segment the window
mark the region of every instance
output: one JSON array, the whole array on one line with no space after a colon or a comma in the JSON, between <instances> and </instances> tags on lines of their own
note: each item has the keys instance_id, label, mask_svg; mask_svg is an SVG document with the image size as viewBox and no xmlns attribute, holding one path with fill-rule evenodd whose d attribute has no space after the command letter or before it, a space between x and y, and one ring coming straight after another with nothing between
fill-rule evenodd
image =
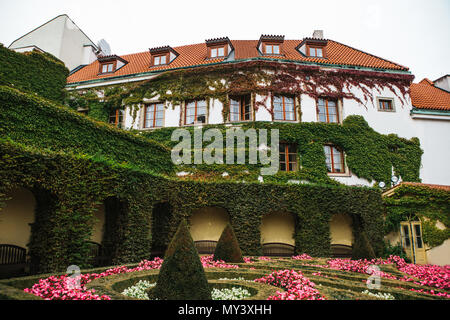
<instances>
[{"instance_id":1,"label":"window","mask_svg":"<svg viewBox=\"0 0 450 320\"><path fill-rule=\"evenodd\" d=\"M155 66L159 65L163 65L167 64L167 55L157 55L159 56L154 56L153 59L153 65Z\"/></svg>"},{"instance_id":2,"label":"window","mask_svg":"<svg viewBox=\"0 0 450 320\"><path fill-rule=\"evenodd\" d=\"M331 123L339 123L339 117L337 103L336 101L332 100L323 99L319 98L318 100L317 107L318 122Z\"/></svg>"},{"instance_id":3,"label":"window","mask_svg":"<svg viewBox=\"0 0 450 320\"><path fill-rule=\"evenodd\" d=\"M164 105L161 103L153 103L155 104L150 104L145 106L144 124L144 128L150 128L161 127L163 126L164 114Z\"/></svg>"},{"instance_id":4,"label":"window","mask_svg":"<svg viewBox=\"0 0 450 320\"><path fill-rule=\"evenodd\" d=\"M263 49L264 54L280 54L280 45L278 44L265 44L264 42L263 47L264 51Z\"/></svg>"},{"instance_id":5,"label":"window","mask_svg":"<svg viewBox=\"0 0 450 320\"><path fill-rule=\"evenodd\" d=\"M392 99L378 99L378 109L381 111L394 111L393 103Z\"/></svg>"},{"instance_id":6,"label":"window","mask_svg":"<svg viewBox=\"0 0 450 320\"><path fill-rule=\"evenodd\" d=\"M324 151L326 158L326 165L328 173L344 173L345 171L344 160L344 155L342 151L335 147L330 145L325 145L324 147Z\"/></svg>"},{"instance_id":7,"label":"window","mask_svg":"<svg viewBox=\"0 0 450 320\"><path fill-rule=\"evenodd\" d=\"M293 97L281 96L274 96L273 103L274 116L274 120L290 121L294 121L296 120L295 113L295 108L294 99Z\"/></svg>"},{"instance_id":8,"label":"window","mask_svg":"<svg viewBox=\"0 0 450 320\"><path fill-rule=\"evenodd\" d=\"M226 51L224 46L219 46L221 47L214 47L210 48L210 57L213 58L220 57L224 57L226 55Z\"/></svg>"},{"instance_id":9,"label":"window","mask_svg":"<svg viewBox=\"0 0 450 320\"><path fill-rule=\"evenodd\" d=\"M296 171L297 169L297 150L296 146L292 144L280 143L279 147L279 151L280 159L279 157L280 169L282 171Z\"/></svg>"},{"instance_id":10,"label":"window","mask_svg":"<svg viewBox=\"0 0 450 320\"><path fill-rule=\"evenodd\" d=\"M101 64L100 69L100 73L110 73L114 72L114 68L115 63L111 62L112 63L105 63Z\"/></svg>"},{"instance_id":11,"label":"window","mask_svg":"<svg viewBox=\"0 0 450 320\"><path fill-rule=\"evenodd\" d=\"M313 57L324 57L323 50L323 48L321 47L316 47L308 46L308 56Z\"/></svg>"},{"instance_id":12,"label":"window","mask_svg":"<svg viewBox=\"0 0 450 320\"><path fill-rule=\"evenodd\" d=\"M229 120L230 122L241 121L248 121L252 119L251 108L251 99L250 95L243 95L245 96L230 97L230 101Z\"/></svg>"},{"instance_id":13,"label":"window","mask_svg":"<svg viewBox=\"0 0 450 320\"><path fill-rule=\"evenodd\" d=\"M123 125L124 115L124 110L116 109L118 110L113 110L110 112L109 119L109 123L119 127Z\"/></svg>"},{"instance_id":14,"label":"window","mask_svg":"<svg viewBox=\"0 0 450 320\"><path fill-rule=\"evenodd\" d=\"M205 100L201 100L199 101L194 101L186 102L185 109L185 125L201 123L206 123L206 102Z\"/></svg>"}]
</instances>

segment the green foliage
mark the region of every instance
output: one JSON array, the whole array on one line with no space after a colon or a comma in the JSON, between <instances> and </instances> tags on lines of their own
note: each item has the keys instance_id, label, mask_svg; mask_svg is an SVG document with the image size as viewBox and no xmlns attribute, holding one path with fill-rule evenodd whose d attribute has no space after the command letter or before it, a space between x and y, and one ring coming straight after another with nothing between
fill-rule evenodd
<instances>
[{"instance_id":1,"label":"green foliage","mask_svg":"<svg viewBox=\"0 0 450 320\"><path fill-rule=\"evenodd\" d=\"M231 225L228 223L222 233L217 244L214 254L214 260L222 260L226 262L235 263L242 263L244 262L239 244L233 230Z\"/></svg>"},{"instance_id":2,"label":"green foliage","mask_svg":"<svg viewBox=\"0 0 450 320\"><path fill-rule=\"evenodd\" d=\"M386 259L390 257L389 256L393 255L398 256L402 258L409 263L410 263L410 259L408 258L404 249L401 244L402 243L398 243L394 245L391 245L387 240L385 243L385 247L383 253L383 255L381 257Z\"/></svg>"},{"instance_id":3,"label":"green foliage","mask_svg":"<svg viewBox=\"0 0 450 320\"><path fill-rule=\"evenodd\" d=\"M24 53L18 53L12 50L6 48L0 44L0 86L4 85L13 87L22 91L26 91L37 94L48 99L58 102L63 102L65 95L65 91L66 79L70 71L65 67L64 63L48 53L42 53L35 51Z\"/></svg>"},{"instance_id":4,"label":"green foliage","mask_svg":"<svg viewBox=\"0 0 450 320\"><path fill-rule=\"evenodd\" d=\"M419 174L422 151L418 139L409 140L393 135L384 135L372 130L362 116L348 116L341 125L337 124L311 123L272 123L262 122L240 123L242 130L254 129L258 130L267 129L270 134L270 129L278 129L280 141L296 144L300 168L296 172L285 172L279 171L276 175L263 177L265 182L286 183L290 180L304 180L315 183L339 184L328 176L325 163L325 157L323 148L325 144L331 143L342 149L346 156L346 163L353 174L369 181L383 181L389 185L393 166L397 175L408 181L420 181ZM248 164L230 166L225 164L199 164L181 166L179 171L188 171L194 173L189 179L228 181L257 181L260 172L261 164L253 164ZM175 146L178 142L171 141L171 134L177 128L162 128L157 130L143 132L142 135L171 147ZM226 140L226 131L229 127L222 125L209 125L204 127L204 130L215 128L221 131L224 143ZM192 137L194 136L194 127L185 127L189 131ZM222 172L230 173L228 177L222 177ZM208 146L210 142L204 142L203 149ZM248 139L245 146L248 154Z\"/></svg>"},{"instance_id":5,"label":"green foliage","mask_svg":"<svg viewBox=\"0 0 450 320\"><path fill-rule=\"evenodd\" d=\"M438 189L420 185L408 184L403 184L396 188L393 194L384 198L386 210L385 234L398 230L401 221L418 220L422 221L423 233L423 241L432 248L441 244L446 240L450 238L450 191L441 189ZM445 229L441 230L435 226L438 221L444 225Z\"/></svg>"},{"instance_id":6,"label":"green foliage","mask_svg":"<svg viewBox=\"0 0 450 320\"><path fill-rule=\"evenodd\" d=\"M161 267L156 286L153 293L158 299L169 300L211 300L211 291L204 270L185 220L182 220L166 252L163 263Z\"/></svg>"},{"instance_id":7,"label":"green foliage","mask_svg":"<svg viewBox=\"0 0 450 320\"><path fill-rule=\"evenodd\" d=\"M75 112L66 107L54 104L41 98L25 94L7 87L0 87L0 103L2 107L2 116L0 120L0 132L2 136L32 146L55 151L74 152L112 160L116 162L150 170L157 172L171 172L173 168L169 150L165 147L148 139L143 138L101 122L94 121L85 116Z\"/></svg>"}]
</instances>

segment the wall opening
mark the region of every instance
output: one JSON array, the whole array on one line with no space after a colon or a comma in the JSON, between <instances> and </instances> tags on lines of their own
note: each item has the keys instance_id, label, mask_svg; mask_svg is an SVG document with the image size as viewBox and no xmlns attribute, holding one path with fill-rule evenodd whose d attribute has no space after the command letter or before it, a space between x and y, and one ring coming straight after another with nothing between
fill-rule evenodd
<instances>
[{"instance_id":1,"label":"wall opening","mask_svg":"<svg viewBox=\"0 0 450 320\"><path fill-rule=\"evenodd\" d=\"M11 199L7 200L2 210L0 210L0 278L18 276L22 275L29 272L28 245L30 241L31 233L31 225L35 220L36 199L34 195L30 190L23 188L17 188L9 192L6 197Z\"/></svg>"},{"instance_id":2,"label":"wall opening","mask_svg":"<svg viewBox=\"0 0 450 320\"><path fill-rule=\"evenodd\" d=\"M337 258L352 258L352 250L354 241L353 228L352 220L350 216L346 214L333 214L330 220L331 251L332 257Z\"/></svg>"},{"instance_id":3,"label":"wall opening","mask_svg":"<svg viewBox=\"0 0 450 320\"><path fill-rule=\"evenodd\" d=\"M167 202L155 204L153 209L152 216L152 220L151 233L152 237L151 250L151 258L158 257L163 257L170 241L169 237L171 221L173 218L173 210L171 205Z\"/></svg>"},{"instance_id":4,"label":"wall opening","mask_svg":"<svg viewBox=\"0 0 450 320\"><path fill-rule=\"evenodd\" d=\"M294 237L296 226L296 220L294 215L288 212L280 211L273 212L266 215L262 218L261 227L261 240L263 252L263 255L270 256L292 256L295 251L295 241Z\"/></svg>"},{"instance_id":5,"label":"wall opening","mask_svg":"<svg viewBox=\"0 0 450 320\"><path fill-rule=\"evenodd\" d=\"M228 213L225 209L216 207L204 207L206 208L201 208L194 211L190 218L190 232L199 253L202 254L212 254L221 235L226 226L230 221Z\"/></svg>"}]
</instances>

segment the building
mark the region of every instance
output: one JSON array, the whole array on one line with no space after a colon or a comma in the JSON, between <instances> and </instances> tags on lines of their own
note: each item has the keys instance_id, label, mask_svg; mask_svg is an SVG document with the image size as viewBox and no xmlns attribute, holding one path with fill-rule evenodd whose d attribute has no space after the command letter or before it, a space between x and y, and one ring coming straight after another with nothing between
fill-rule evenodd
<instances>
[{"instance_id":1,"label":"building","mask_svg":"<svg viewBox=\"0 0 450 320\"><path fill-rule=\"evenodd\" d=\"M96 60L99 53L100 48L77 26L65 13L52 19L17 39L10 44L9 48L18 52L24 52L33 50L44 51L49 53L63 61L69 70L73 70L78 67L89 64Z\"/></svg>"},{"instance_id":2,"label":"building","mask_svg":"<svg viewBox=\"0 0 450 320\"><path fill-rule=\"evenodd\" d=\"M317 30L313 37L300 40L285 40L284 36L262 35L259 40L231 40L226 37L207 40L203 43L172 48L168 46L151 49L147 52L118 56L105 56L69 76L67 87L69 91L79 91L124 85L154 79L169 71L173 71L228 67L238 69L254 63L275 67L285 64L285 70L296 70L300 68L310 68L329 78L337 74L335 81L348 82L340 88L332 87L342 85L330 82L317 84L317 79L308 80L309 76L303 73L294 85L302 88L293 89L302 92L294 97L285 97L274 92L264 95L257 92L259 88L255 88L253 93L230 98L231 103L224 106L224 102L216 98L187 102L183 101L170 107L158 95L149 99L143 99L138 109L129 107L113 110L109 120L124 127L145 131L163 127L189 126L194 124L220 124L246 121L299 123L304 122L322 122L341 123L350 115L361 115L375 131L384 134L394 134L407 139L417 137L421 140L432 139L435 143L446 144L444 132L450 132L447 123L437 125L430 130L440 130L436 137L420 135L424 121L417 121L419 107L413 108L409 91L413 76L407 67L401 65L323 37L323 32ZM442 174L442 166L430 165L426 159L434 157L428 143L425 147L425 159L420 178L426 183L450 184L450 177ZM345 184L372 186L372 182L348 174L338 175L333 178ZM284 111L272 115L273 104ZM228 119L223 119L223 112L231 114ZM311 78L316 73L311 71ZM311 85L310 89L302 87Z\"/></svg>"},{"instance_id":3,"label":"building","mask_svg":"<svg viewBox=\"0 0 450 320\"><path fill-rule=\"evenodd\" d=\"M448 159L450 155L450 91L449 82L450 76L446 75L433 82L426 78L419 82L411 85L411 95L412 103L411 116L417 137L419 138L424 152L422 159L421 177L423 182L433 184L450 185L450 170L448 170Z\"/></svg>"}]
</instances>

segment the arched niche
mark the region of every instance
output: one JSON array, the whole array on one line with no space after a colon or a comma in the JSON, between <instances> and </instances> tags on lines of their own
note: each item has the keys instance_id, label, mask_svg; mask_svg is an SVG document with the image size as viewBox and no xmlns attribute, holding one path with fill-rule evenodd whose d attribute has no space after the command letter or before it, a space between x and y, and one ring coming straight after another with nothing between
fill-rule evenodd
<instances>
[{"instance_id":1,"label":"arched niche","mask_svg":"<svg viewBox=\"0 0 450 320\"><path fill-rule=\"evenodd\" d=\"M332 256L338 258L346 258L351 257L352 253L352 249L354 241L353 229L352 224L352 220L350 216L346 214L333 214L330 220L330 230L331 244Z\"/></svg>"},{"instance_id":2,"label":"arched niche","mask_svg":"<svg viewBox=\"0 0 450 320\"><path fill-rule=\"evenodd\" d=\"M96 205L96 209L94 213L93 229L90 240L97 243L101 244L103 238L105 223L105 207L104 203L100 203L102 204Z\"/></svg>"},{"instance_id":3,"label":"arched niche","mask_svg":"<svg viewBox=\"0 0 450 320\"><path fill-rule=\"evenodd\" d=\"M190 231L196 247L199 254L213 254L215 250L218 241L222 233L226 226L230 221L228 213L225 209L216 207L207 207L198 209L193 212L190 218Z\"/></svg>"},{"instance_id":4,"label":"arched niche","mask_svg":"<svg viewBox=\"0 0 450 320\"><path fill-rule=\"evenodd\" d=\"M152 221L151 228L152 242L151 246L152 256L163 257L168 245L170 241L169 237L170 229L171 222L173 218L173 210L171 205L167 202L162 202L154 205L152 212Z\"/></svg>"},{"instance_id":5,"label":"arched niche","mask_svg":"<svg viewBox=\"0 0 450 320\"><path fill-rule=\"evenodd\" d=\"M30 190L23 188L19 188L12 190L7 194L7 198L12 198L6 201L5 205L1 211L0 209L0 244L9 244L18 246L26 249L30 240L31 232L31 225L35 220L35 213L36 199L34 195Z\"/></svg>"},{"instance_id":6,"label":"arched niche","mask_svg":"<svg viewBox=\"0 0 450 320\"><path fill-rule=\"evenodd\" d=\"M263 249L263 254L270 256L289 256L294 254L295 248L295 241L294 237L296 224L296 220L294 215L288 212L282 211L276 211L263 216L261 223L261 242Z\"/></svg>"}]
</instances>

